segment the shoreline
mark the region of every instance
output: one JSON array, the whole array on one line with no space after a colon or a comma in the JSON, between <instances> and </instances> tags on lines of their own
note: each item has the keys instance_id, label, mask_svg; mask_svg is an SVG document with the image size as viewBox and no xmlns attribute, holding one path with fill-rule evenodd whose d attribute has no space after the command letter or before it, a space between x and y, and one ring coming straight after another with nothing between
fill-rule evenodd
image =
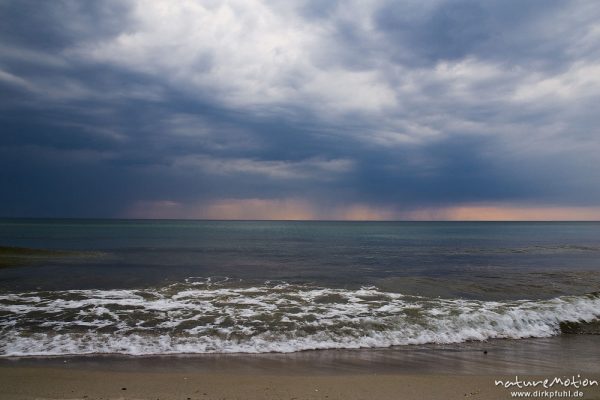
<instances>
[{"instance_id":1,"label":"shoreline","mask_svg":"<svg viewBox=\"0 0 600 400\"><path fill-rule=\"evenodd\" d=\"M0 356L0 367L37 367L83 369L96 369L100 367L128 372L142 370L151 372L192 371L205 373L228 372L234 370L238 373L255 374L301 374L308 370L327 375L384 373L405 374L447 374L449 370L455 375L499 374L503 375L522 374L534 375L577 372L596 373L600 376L600 335L578 334L564 334L545 338L509 339L496 339L449 344L410 345L376 348L308 350L285 353L270 352L258 353L213 353L195 354L191 353L134 355L110 353L73 355L17 356Z\"/></svg>"},{"instance_id":2,"label":"shoreline","mask_svg":"<svg viewBox=\"0 0 600 400\"><path fill-rule=\"evenodd\" d=\"M401 348L350 350L324 350L293 353L239 354L223 354L152 356L93 355L89 356L8 358L0 359L0 398L12 400L31 399L160 399L164 400L179 399L297 399L509 399L513 390L495 386L494 380L532 379L536 380L577 377L600 380L600 337L588 335L567 335L561 338L505 340L471 343L460 346L408 346ZM596 386L582 389L585 399L600 398L600 389ZM549 390L566 389L558 386Z\"/></svg>"}]
</instances>

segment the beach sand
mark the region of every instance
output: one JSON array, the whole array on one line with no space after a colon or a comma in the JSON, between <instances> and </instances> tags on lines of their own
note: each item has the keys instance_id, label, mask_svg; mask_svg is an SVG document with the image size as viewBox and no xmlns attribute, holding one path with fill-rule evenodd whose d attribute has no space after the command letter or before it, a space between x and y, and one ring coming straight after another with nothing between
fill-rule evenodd
<instances>
[{"instance_id":1,"label":"beach sand","mask_svg":"<svg viewBox=\"0 0 600 400\"><path fill-rule=\"evenodd\" d=\"M136 372L62 369L53 367L0 367L0 385L3 399L193 399L506 399L511 398L510 390L494 386L494 380L499 376L449 375L371 374L349 375L311 375L308 370L306 375L269 375L232 373L154 372ZM600 398L600 389L582 389L585 399Z\"/></svg>"},{"instance_id":2,"label":"beach sand","mask_svg":"<svg viewBox=\"0 0 600 400\"><path fill-rule=\"evenodd\" d=\"M310 376L262 375L194 373L154 373L95 371L83 370L75 371L63 369L39 367L35 368L0 368L2 399L30 399L39 398L62 399L424 399L438 399L465 398L494 399L507 398L506 391L493 387L493 377L471 376L410 375L362 375Z\"/></svg>"},{"instance_id":3,"label":"beach sand","mask_svg":"<svg viewBox=\"0 0 600 400\"><path fill-rule=\"evenodd\" d=\"M521 381L572 376L600 380L599 336L581 335L567 335L547 339L505 340L467 343L461 346L408 346L386 349L342 350L311 351L285 354L210 354L195 356L154 356L150 357L98 356L35 358L12 358L0 360L0 399L182 399L333 399L510 399L513 390L495 386L495 380L514 380L517 374ZM595 386L581 389L584 399L600 399L600 388ZM558 385L547 390L551 392L577 389ZM555 395L554 398L580 398L572 396L567 397Z\"/></svg>"}]
</instances>

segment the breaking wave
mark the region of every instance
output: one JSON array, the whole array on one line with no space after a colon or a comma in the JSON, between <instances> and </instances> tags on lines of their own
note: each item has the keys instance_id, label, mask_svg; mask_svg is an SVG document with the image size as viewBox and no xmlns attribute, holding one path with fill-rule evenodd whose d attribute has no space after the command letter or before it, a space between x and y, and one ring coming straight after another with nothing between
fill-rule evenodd
<instances>
[{"instance_id":1,"label":"breaking wave","mask_svg":"<svg viewBox=\"0 0 600 400\"><path fill-rule=\"evenodd\" d=\"M112 353L135 355L167 354L291 352L314 349L369 348L432 343L450 343L497 338L512 338L545 337L560 334L561 322L590 322L600 318L600 293L577 296L566 296L545 300L487 301L419 297L381 291L374 287L366 287L356 290L340 289L272 282L249 286L211 278L190 280L162 287L134 290L74 290L0 294L0 356L37 356Z\"/></svg>"}]
</instances>

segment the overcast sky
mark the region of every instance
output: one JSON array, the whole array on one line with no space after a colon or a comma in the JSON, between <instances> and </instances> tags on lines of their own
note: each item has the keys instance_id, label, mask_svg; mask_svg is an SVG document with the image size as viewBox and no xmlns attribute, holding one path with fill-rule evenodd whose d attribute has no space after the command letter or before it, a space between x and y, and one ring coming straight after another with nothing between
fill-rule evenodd
<instances>
[{"instance_id":1,"label":"overcast sky","mask_svg":"<svg viewBox=\"0 0 600 400\"><path fill-rule=\"evenodd\" d=\"M600 219L600 1L461 1L258 1L48 1L0 0L0 217L86 217L310 219Z\"/></svg>"}]
</instances>

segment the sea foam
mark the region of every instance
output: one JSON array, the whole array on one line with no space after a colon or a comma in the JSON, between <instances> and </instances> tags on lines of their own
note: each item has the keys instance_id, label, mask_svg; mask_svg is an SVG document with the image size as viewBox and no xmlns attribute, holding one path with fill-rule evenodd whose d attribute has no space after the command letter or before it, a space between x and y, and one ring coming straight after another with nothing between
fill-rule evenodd
<instances>
[{"instance_id":1,"label":"sea foam","mask_svg":"<svg viewBox=\"0 0 600 400\"><path fill-rule=\"evenodd\" d=\"M165 354L290 352L315 349L369 348L432 343L450 343L497 338L511 338L546 337L559 334L561 322L594 321L600 317L600 297L598 293L579 296L566 296L545 300L488 301L418 297L380 291L375 286L352 290L269 282L254 286L224 284L225 280L191 280L163 287L135 290L81 290L0 294L0 357L115 353L135 355Z\"/></svg>"}]
</instances>

